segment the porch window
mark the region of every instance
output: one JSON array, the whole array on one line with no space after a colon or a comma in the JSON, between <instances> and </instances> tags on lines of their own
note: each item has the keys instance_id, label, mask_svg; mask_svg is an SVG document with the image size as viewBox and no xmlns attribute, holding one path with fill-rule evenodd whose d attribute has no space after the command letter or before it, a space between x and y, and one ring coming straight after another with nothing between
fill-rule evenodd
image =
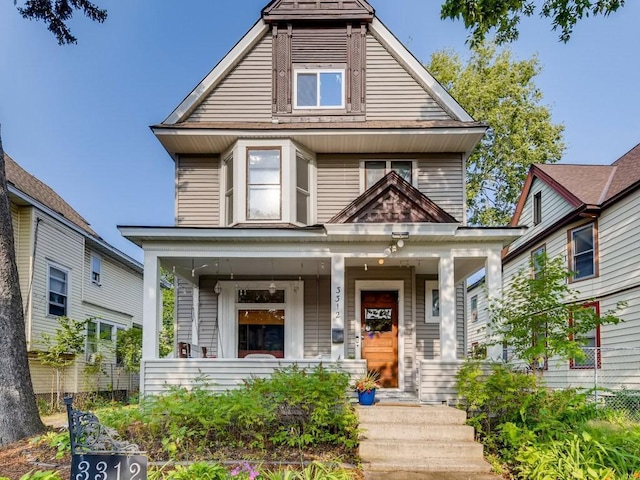
<instances>
[{"instance_id":1,"label":"porch window","mask_svg":"<svg viewBox=\"0 0 640 480\"><path fill-rule=\"evenodd\" d=\"M295 109L341 109L345 108L345 97L344 70L339 70L319 69L317 70L305 69L295 71L295 83L294 87L295 105Z\"/></svg>"},{"instance_id":2,"label":"porch window","mask_svg":"<svg viewBox=\"0 0 640 480\"><path fill-rule=\"evenodd\" d=\"M408 161L400 160L396 161L392 160L383 160L379 161L364 161L365 180L364 189L367 190L391 171L395 171L401 177L409 183L413 184L414 178L413 169L414 171L413 161Z\"/></svg>"},{"instance_id":3,"label":"porch window","mask_svg":"<svg viewBox=\"0 0 640 480\"><path fill-rule=\"evenodd\" d=\"M278 147L273 149L247 149L247 220L281 220L281 151Z\"/></svg>"},{"instance_id":4,"label":"porch window","mask_svg":"<svg viewBox=\"0 0 640 480\"><path fill-rule=\"evenodd\" d=\"M272 293L268 290L257 290L238 290L238 357L243 358L250 354L270 354L277 358L284 358L285 330L285 290L276 290Z\"/></svg>"},{"instance_id":5,"label":"porch window","mask_svg":"<svg viewBox=\"0 0 640 480\"><path fill-rule=\"evenodd\" d=\"M435 281L425 281L425 323L439 323L440 321L439 289L439 282Z\"/></svg>"},{"instance_id":6,"label":"porch window","mask_svg":"<svg viewBox=\"0 0 640 480\"><path fill-rule=\"evenodd\" d=\"M574 229L569 232L569 248L571 253L570 258L571 263L570 268L574 273L573 281L591 278L597 276L597 253L596 230L594 223L590 223L581 227Z\"/></svg>"},{"instance_id":7,"label":"porch window","mask_svg":"<svg viewBox=\"0 0 640 480\"><path fill-rule=\"evenodd\" d=\"M50 264L48 267L48 315L57 316L65 316L68 312L68 279L69 273L66 269Z\"/></svg>"}]
</instances>

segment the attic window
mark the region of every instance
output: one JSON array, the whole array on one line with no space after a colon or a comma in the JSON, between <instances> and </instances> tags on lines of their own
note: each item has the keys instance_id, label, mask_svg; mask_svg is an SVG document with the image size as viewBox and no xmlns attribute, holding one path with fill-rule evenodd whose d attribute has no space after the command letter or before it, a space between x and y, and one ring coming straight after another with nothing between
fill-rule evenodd
<instances>
[{"instance_id":1,"label":"attic window","mask_svg":"<svg viewBox=\"0 0 640 480\"><path fill-rule=\"evenodd\" d=\"M345 97L344 70L323 70L325 69L313 70L305 69L295 71L295 84L294 88L295 104L295 109L345 109Z\"/></svg>"}]
</instances>

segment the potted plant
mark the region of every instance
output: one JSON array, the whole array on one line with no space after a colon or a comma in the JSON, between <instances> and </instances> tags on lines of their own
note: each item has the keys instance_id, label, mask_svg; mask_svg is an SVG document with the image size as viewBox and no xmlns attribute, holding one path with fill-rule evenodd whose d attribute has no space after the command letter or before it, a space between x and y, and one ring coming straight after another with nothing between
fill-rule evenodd
<instances>
[{"instance_id":1,"label":"potted plant","mask_svg":"<svg viewBox=\"0 0 640 480\"><path fill-rule=\"evenodd\" d=\"M358 394L358 400L360 405L373 405L375 401L375 395L376 389L380 386L378 382L379 372L367 371L366 373L356 379L354 383L354 387Z\"/></svg>"}]
</instances>

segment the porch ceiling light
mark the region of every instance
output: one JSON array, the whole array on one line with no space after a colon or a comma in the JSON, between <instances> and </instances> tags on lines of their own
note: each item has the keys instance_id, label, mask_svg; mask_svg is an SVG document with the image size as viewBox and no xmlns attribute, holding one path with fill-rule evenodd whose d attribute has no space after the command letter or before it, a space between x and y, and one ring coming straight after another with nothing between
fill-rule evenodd
<instances>
[{"instance_id":1,"label":"porch ceiling light","mask_svg":"<svg viewBox=\"0 0 640 480\"><path fill-rule=\"evenodd\" d=\"M214 288L214 292L217 296L218 295L221 293L221 289L222 289L220 284L219 281L215 284Z\"/></svg>"},{"instance_id":2,"label":"porch ceiling light","mask_svg":"<svg viewBox=\"0 0 640 480\"><path fill-rule=\"evenodd\" d=\"M392 239L397 240L401 240L408 239L409 237L409 232L392 232Z\"/></svg>"},{"instance_id":3,"label":"porch ceiling light","mask_svg":"<svg viewBox=\"0 0 640 480\"><path fill-rule=\"evenodd\" d=\"M275 294L277 289L276 284L272 281L268 288L270 295L274 295Z\"/></svg>"}]
</instances>

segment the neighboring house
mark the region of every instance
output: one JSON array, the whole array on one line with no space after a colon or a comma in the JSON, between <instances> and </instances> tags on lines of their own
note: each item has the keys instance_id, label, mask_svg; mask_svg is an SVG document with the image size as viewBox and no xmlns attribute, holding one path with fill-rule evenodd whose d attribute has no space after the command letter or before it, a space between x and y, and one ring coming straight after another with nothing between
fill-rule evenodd
<instances>
[{"instance_id":1,"label":"neighboring house","mask_svg":"<svg viewBox=\"0 0 640 480\"><path fill-rule=\"evenodd\" d=\"M473 120L380 21L367 1L277 0L267 4L255 25L166 119L151 129L175 162L175 227L120 226L122 234L145 250L145 290L144 335L141 389L146 393L160 393L167 384L189 384L206 377L212 389L232 388L250 374L267 374L279 365L339 365L351 371L377 370L384 388L414 394L427 403L453 398L454 374L465 356L464 287L467 276L486 265L488 291L497 292L501 284L500 251L523 232L521 228L479 228L466 226L465 160L485 133L486 126ZM199 358L158 358L160 264L177 273L176 316L178 342L191 345L190 356Z\"/></svg>"},{"instance_id":2,"label":"neighboring house","mask_svg":"<svg viewBox=\"0 0 640 480\"><path fill-rule=\"evenodd\" d=\"M36 352L43 349L42 334L54 335L59 324L58 317L65 316L77 320L93 319L87 326L86 354L79 356L74 365L67 368L64 377L64 391L72 393L85 391L130 389L130 378L116 363L114 347L117 333L119 329L142 328L142 265L105 242L76 211L49 187L23 169L6 154L5 165L14 234L17 265L24 309L30 369L35 393L41 396L52 392L53 369L42 365L36 357ZM89 379L83 370L88 361L96 358L96 352L105 354L104 373L99 379L92 375Z\"/></svg>"},{"instance_id":3,"label":"neighboring house","mask_svg":"<svg viewBox=\"0 0 640 480\"><path fill-rule=\"evenodd\" d=\"M640 376L637 367L640 362L640 257L638 220L640 216L640 144L610 165L577 165L561 164L532 166L526 181L511 224L529 226L527 233L511 244L505 251L503 259L503 279L505 287L520 270L530 268L530 258L543 251L550 258L561 256L566 259L566 267L575 273L569 285L580 293L579 298L599 312L605 312L615 307L618 302L626 302L627 306L617 315L624 321L617 325L604 325L589 333L586 339L586 359L565 361L550 358L543 375L550 386L591 386L596 382L614 388L624 385L630 388L640 388ZM468 295L479 297L482 303L485 295L482 289L474 288ZM468 317L469 330L474 322Z\"/></svg>"}]
</instances>

